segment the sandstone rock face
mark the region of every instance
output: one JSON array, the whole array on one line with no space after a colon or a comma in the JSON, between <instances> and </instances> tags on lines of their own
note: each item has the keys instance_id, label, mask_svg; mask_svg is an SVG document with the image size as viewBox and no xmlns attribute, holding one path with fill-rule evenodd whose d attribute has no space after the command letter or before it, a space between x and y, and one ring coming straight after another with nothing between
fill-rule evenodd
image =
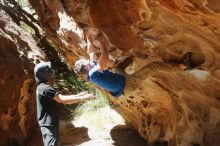
<instances>
[{"instance_id":1,"label":"sandstone rock face","mask_svg":"<svg viewBox=\"0 0 220 146\"><path fill-rule=\"evenodd\" d=\"M220 145L220 82L220 7L220 2L216 0L124 0L64 0L60 1L56 0L29 0L39 16L40 20L48 35L60 48L60 52L71 67L75 60L82 56L89 57L87 52L89 36L92 36L96 50L92 52L97 55L98 61L102 43L100 37L96 37L97 34L105 39L104 43L107 49L110 58L109 67L122 69L133 81L133 91L126 93L118 99L110 98L114 103L120 105L120 111L124 116L139 132L150 144L162 140L164 144L184 146L195 145Z\"/></svg>"},{"instance_id":2,"label":"sandstone rock face","mask_svg":"<svg viewBox=\"0 0 220 146\"><path fill-rule=\"evenodd\" d=\"M8 146L15 145L27 145L28 139L36 134L36 127L37 123L36 120L36 116L35 103L35 81L33 75L34 62L38 58L44 58L43 54L36 45L36 43L33 38L21 29L13 20L3 8L1 4L0 13L0 65L0 77L1 75L0 84L0 135L1 139L0 141L0 145Z\"/></svg>"}]
</instances>

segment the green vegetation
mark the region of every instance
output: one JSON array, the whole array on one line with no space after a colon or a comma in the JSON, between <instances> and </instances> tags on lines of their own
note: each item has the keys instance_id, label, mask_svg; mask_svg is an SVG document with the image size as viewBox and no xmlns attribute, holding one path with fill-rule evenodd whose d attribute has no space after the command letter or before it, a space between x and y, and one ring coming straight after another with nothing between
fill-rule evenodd
<instances>
[{"instance_id":1,"label":"green vegetation","mask_svg":"<svg viewBox=\"0 0 220 146\"><path fill-rule=\"evenodd\" d=\"M79 78L73 73L69 71L66 72L62 73L58 73L57 78L57 80L55 86L56 89L65 94L76 94L82 91L87 91L94 94L96 97L95 99L87 101L88 102L79 103L76 108L74 105L70 106L66 106L67 109L71 111L70 119L77 118L84 112L92 112L96 111L100 108L107 106L111 103L110 102L108 99L106 94L105 94L100 90L96 88L91 84L82 80Z\"/></svg>"},{"instance_id":2,"label":"green vegetation","mask_svg":"<svg viewBox=\"0 0 220 146\"><path fill-rule=\"evenodd\" d=\"M29 26L25 23L21 21L20 22L20 27L26 32L32 35L33 37L35 34L35 30Z\"/></svg>"},{"instance_id":3,"label":"green vegetation","mask_svg":"<svg viewBox=\"0 0 220 146\"><path fill-rule=\"evenodd\" d=\"M77 118L84 112L88 113L91 112L97 111L98 109L109 105L109 101L107 97L107 95L106 95L101 91L99 89L95 89L95 88L91 86L92 87L89 87L91 93L93 93L96 97L97 98L83 103L80 103L77 107L73 112L71 116L71 118Z\"/></svg>"}]
</instances>

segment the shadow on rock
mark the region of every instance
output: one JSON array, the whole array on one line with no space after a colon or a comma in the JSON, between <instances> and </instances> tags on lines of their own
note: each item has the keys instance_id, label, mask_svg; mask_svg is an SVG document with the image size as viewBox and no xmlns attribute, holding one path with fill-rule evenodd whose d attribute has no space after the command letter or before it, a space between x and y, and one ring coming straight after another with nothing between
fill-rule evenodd
<instances>
[{"instance_id":1,"label":"shadow on rock","mask_svg":"<svg viewBox=\"0 0 220 146\"><path fill-rule=\"evenodd\" d=\"M110 133L112 138L114 141L114 145L117 146L147 146L147 144L146 140L142 138L139 134L133 127L126 125L118 125L116 126L112 129Z\"/></svg>"},{"instance_id":2,"label":"shadow on rock","mask_svg":"<svg viewBox=\"0 0 220 146\"><path fill-rule=\"evenodd\" d=\"M60 138L60 142L62 146L69 145L80 145L82 143L89 141L90 139L88 135L88 128L84 127L73 127L75 126L71 123L64 121L60 121L60 129L59 127L60 133L59 132Z\"/></svg>"}]
</instances>

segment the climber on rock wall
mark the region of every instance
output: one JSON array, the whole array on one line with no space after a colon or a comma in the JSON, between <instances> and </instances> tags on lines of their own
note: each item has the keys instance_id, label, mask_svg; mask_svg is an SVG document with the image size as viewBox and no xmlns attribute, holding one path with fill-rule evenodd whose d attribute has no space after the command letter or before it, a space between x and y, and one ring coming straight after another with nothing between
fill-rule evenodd
<instances>
[{"instance_id":1,"label":"climber on rock wall","mask_svg":"<svg viewBox=\"0 0 220 146\"><path fill-rule=\"evenodd\" d=\"M88 80L105 90L109 92L110 94L116 98L117 98L125 92L123 91L128 89L130 91L135 87L132 87L136 84L132 83L136 80L132 80L131 77L125 78L127 77L123 74L119 73L115 73L105 69L108 63L109 59L107 47L108 47L108 41L107 41L105 36L100 32L90 31L87 39L88 51L89 55L90 53L90 60L83 59L77 60L74 67L74 71L83 78ZM100 51L96 51L99 49L96 47L99 47ZM96 63L96 60L98 60L98 63ZM100 58L99 60L97 59Z\"/></svg>"},{"instance_id":2,"label":"climber on rock wall","mask_svg":"<svg viewBox=\"0 0 220 146\"><path fill-rule=\"evenodd\" d=\"M37 83L36 96L37 116L38 122L42 135L44 146L57 146L58 144L59 122L57 110L57 103L70 104L71 104L83 101L94 98L94 95L86 92L82 92L78 94L74 95L62 95L57 92L52 86L54 84L55 80L54 72L51 67L51 63L49 62L43 62L37 64L34 69L35 78Z\"/></svg>"}]
</instances>

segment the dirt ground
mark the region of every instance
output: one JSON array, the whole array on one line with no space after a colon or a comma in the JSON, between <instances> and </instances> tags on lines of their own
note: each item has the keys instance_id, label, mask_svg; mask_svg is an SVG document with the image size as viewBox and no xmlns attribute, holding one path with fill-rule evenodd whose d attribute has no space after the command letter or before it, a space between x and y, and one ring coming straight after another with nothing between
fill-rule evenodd
<instances>
[{"instance_id":1,"label":"dirt ground","mask_svg":"<svg viewBox=\"0 0 220 146\"><path fill-rule=\"evenodd\" d=\"M114 110L113 110L109 107L106 107L102 108L97 111L84 113L79 117L71 122L63 121L65 120L60 121L60 141L62 146L77 146L75 145L82 146L146 146L146 141L142 138L140 136L136 130L132 127L130 125L126 125L123 118Z\"/></svg>"}]
</instances>

